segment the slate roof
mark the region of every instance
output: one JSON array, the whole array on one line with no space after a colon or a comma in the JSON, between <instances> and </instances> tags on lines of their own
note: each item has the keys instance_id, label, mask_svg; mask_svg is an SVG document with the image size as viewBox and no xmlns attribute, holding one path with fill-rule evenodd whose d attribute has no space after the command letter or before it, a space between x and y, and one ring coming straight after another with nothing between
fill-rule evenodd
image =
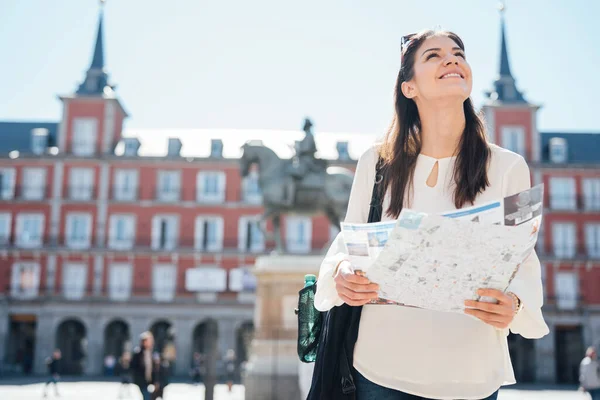
<instances>
[{"instance_id":1,"label":"slate roof","mask_svg":"<svg viewBox=\"0 0 600 400\"><path fill-rule=\"evenodd\" d=\"M34 122L0 121L0 157L5 155L14 150L18 150L22 154L31 154L31 131L36 128L46 128L49 132L49 146L55 146L58 127L58 122Z\"/></svg>"},{"instance_id":2,"label":"slate roof","mask_svg":"<svg viewBox=\"0 0 600 400\"><path fill-rule=\"evenodd\" d=\"M600 165L600 132L594 133L555 132L540 132L541 138L541 162L550 162L549 155L549 143L550 139L556 137L563 138L567 141L568 161L569 164L596 164Z\"/></svg>"}]
</instances>

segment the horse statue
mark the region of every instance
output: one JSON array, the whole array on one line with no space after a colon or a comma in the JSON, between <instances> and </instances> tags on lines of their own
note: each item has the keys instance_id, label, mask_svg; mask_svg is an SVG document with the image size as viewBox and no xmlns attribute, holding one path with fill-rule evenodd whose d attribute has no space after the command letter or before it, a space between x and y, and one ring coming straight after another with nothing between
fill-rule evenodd
<instances>
[{"instance_id":1,"label":"horse statue","mask_svg":"<svg viewBox=\"0 0 600 400\"><path fill-rule=\"evenodd\" d=\"M241 174L245 178L248 174L252 165L257 164L259 168L259 175L258 182L262 192L264 212L258 225L266 238L275 240L275 253L281 253L285 250L282 241L280 227L280 218L282 214L306 215L310 216L323 212L328 218L331 224L340 229L340 222L345 216L354 175L349 170L339 167L324 167L322 172L311 171L294 185L294 195L290 201L286 188L291 180L295 179L292 175L290 166L295 161L286 159L280 159L275 152L261 143L255 141L246 143L242 147L242 155L240 160ZM273 222L273 236L268 236L265 229L266 223L270 218Z\"/></svg>"}]
</instances>

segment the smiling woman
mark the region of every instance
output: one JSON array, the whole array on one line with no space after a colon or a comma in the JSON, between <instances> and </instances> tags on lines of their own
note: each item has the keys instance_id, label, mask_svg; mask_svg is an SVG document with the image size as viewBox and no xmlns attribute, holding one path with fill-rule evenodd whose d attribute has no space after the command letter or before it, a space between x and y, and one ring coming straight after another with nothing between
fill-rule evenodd
<instances>
[{"instance_id":1,"label":"smiling woman","mask_svg":"<svg viewBox=\"0 0 600 400\"><path fill-rule=\"evenodd\" d=\"M324 377L340 375L319 370L320 357L327 357L327 345L318 356L310 399L404 400L417 399L496 399L500 385L515 383L506 337L509 329L527 338L540 338L549 332L541 313L543 295L539 260L534 253L523 263L506 291L491 289L480 290L477 294L495 299L495 304L465 299L465 313L449 313L411 307L369 304L379 296L377 283L355 273L342 238L338 234L321 265L315 298L315 307L323 312L335 307L360 307L342 340L352 372L355 394L351 385L326 382ZM405 206L419 212L438 214L465 206L478 205L518 193L530 187L530 176L527 164L521 156L487 142L484 125L470 98L473 78L462 40L455 33L426 31L403 38L401 64L395 87L395 114L384 141L371 147L359 158L345 221L352 223L367 223L372 189L382 199L383 221L395 220ZM323 393L328 386L333 386L335 393ZM380 174L376 180L376 165Z\"/></svg>"}]
</instances>

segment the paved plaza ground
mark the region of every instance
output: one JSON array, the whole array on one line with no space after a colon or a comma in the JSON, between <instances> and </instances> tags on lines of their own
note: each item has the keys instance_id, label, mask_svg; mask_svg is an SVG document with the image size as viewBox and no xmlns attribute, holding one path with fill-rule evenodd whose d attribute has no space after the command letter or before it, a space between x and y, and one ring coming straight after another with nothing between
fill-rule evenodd
<instances>
[{"instance_id":1,"label":"paved plaza ground","mask_svg":"<svg viewBox=\"0 0 600 400\"><path fill-rule=\"evenodd\" d=\"M60 400L118 400L119 383L111 382L62 382L59 387ZM547 389L523 387L518 389L506 389L500 392L499 400L588 400L590 396L576 391L556 388ZM0 400L34 400L42 399L44 383L25 383L7 381L3 383L0 379ZM183 383L173 383L165 389L165 400L204 400L204 389L203 385L195 386ZM231 394L225 385L218 385L215 390L215 400L244 400L244 387L240 385L235 385ZM132 385L130 396L124 396L123 399L132 400L141 400L141 396ZM47 399L55 399L53 388L50 389ZM250 400L277 400L273 399L247 399Z\"/></svg>"}]
</instances>

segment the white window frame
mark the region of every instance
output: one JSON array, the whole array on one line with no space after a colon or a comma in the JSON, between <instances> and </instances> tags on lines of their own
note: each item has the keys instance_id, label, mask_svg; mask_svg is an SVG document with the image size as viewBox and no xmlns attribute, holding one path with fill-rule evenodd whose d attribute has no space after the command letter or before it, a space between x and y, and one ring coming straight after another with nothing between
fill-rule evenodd
<instances>
[{"instance_id":1,"label":"white window frame","mask_svg":"<svg viewBox=\"0 0 600 400\"><path fill-rule=\"evenodd\" d=\"M88 273L88 266L86 263L76 262L68 262L63 264L62 275L62 281L63 297L68 300L79 300L83 298L86 292ZM73 279L73 272L75 272L75 279Z\"/></svg>"},{"instance_id":2,"label":"white window frame","mask_svg":"<svg viewBox=\"0 0 600 400\"><path fill-rule=\"evenodd\" d=\"M526 133L524 127L519 125L506 125L501 127L502 147L520 155L526 157L525 135Z\"/></svg>"},{"instance_id":3,"label":"white window frame","mask_svg":"<svg viewBox=\"0 0 600 400\"><path fill-rule=\"evenodd\" d=\"M20 299L32 299L37 297L39 292L40 278L40 264L36 262L17 262L12 265L11 286L11 296ZM23 269L30 269L30 273L25 284L26 287L23 287L22 277L24 276Z\"/></svg>"},{"instance_id":4,"label":"white window frame","mask_svg":"<svg viewBox=\"0 0 600 400\"><path fill-rule=\"evenodd\" d=\"M117 250L128 250L134 247L136 240L136 214L112 214L109 218L109 230L108 247ZM119 220L125 220L125 238L122 239L117 236L117 229Z\"/></svg>"},{"instance_id":5,"label":"white window frame","mask_svg":"<svg viewBox=\"0 0 600 400\"><path fill-rule=\"evenodd\" d=\"M8 212L0 212L0 246L6 246L10 244L12 218L12 214ZM2 234L5 233L5 235Z\"/></svg>"},{"instance_id":6,"label":"white window frame","mask_svg":"<svg viewBox=\"0 0 600 400\"><path fill-rule=\"evenodd\" d=\"M177 279L177 269L176 265L170 264L155 264L152 271L152 287L153 299L158 302L171 302L175 298Z\"/></svg>"},{"instance_id":7,"label":"white window frame","mask_svg":"<svg viewBox=\"0 0 600 400\"><path fill-rule=\"evenodd\" d=\"M0 200L12 200L14 197L15 188L16 180L15 178L16 174L14 168L0 168L0 175L2 175L0 190Z\"/></svg>"},{"instance_id":8,"label":"white window frame","mask_svg":"<svg viewBox=\"0 0 600 400\"><path fill-rule=\"evenodd\" d=\"M565 310L572 310L577 308L579 293L579 282L577 272L557 271L554 277L556 304L558 309Z\"/></svg>"},{"instance_id":9,"label":"white window frame","mask_svg":"<svg viewBox=\"0 0 600 400\"><path fill-rule=\"evenodd\" d=\"M600 221L595 223L589 223L585 224L585 234L586 250L589 257L595 259L600 259Z\"/></svg>"},{"instance_id":10,"label":"white window frame","mask_svg":"<svg viewBox=\"0 0 600 400\"><path fill-rule=\"evenodd\" d=\"M92 215L90 213L76 212L71 212L66 215L65 222L65 243L67 247L75 249L86 249L91 247ZM73 237L73 222L79 218L80 223L84 223L84 237Z\"/></svg>"},{"instance_id":11,"label":"white window frame","mask_svg":"<svg viewBox=\"0 0 600 400\"><path fill-rule=\"evenodd\" d=\"M34 248L41 247L43 242L45 217L43 213L19 213L16 217L16 228L15 243L17 247L28 248ZM34 232L26 237L24 232L25 224L28 218L37 219L39 227L39 232ZM28 238L32 236L32 239Z\"/></svg>"},{"instance_id":12,"label":"white window frame","mask_svg":"<svg viewBox=\"0 0 600 400\"><path fill-rule=\"evenodd\" d=\"M265 240L264 235L260 231L258 225L260 223L261 215L253 215L251 216L240 216L238 224L238 250L242 252L260 253L265 251ZM254 232L259 235L260 239L255 242L250 243L250 248L246 248L247 240L247 235L248 223L254 222L256 225Z\"/></svg>"},{"instance_id":13,"label":"white window frame","mask_svg":"<svg viewBox=\"0 0 600 400\"><path fill-rule=\"evenodd\" d=\"M174 214L160 214L154 216L152 220L152 250L174 250L177 248L179 239L179 216ZM160 231L160 223L163 219L167 221L167 230L169 225L173 227L169 229L174 233L170 234L167 231L167 236L165 242L164 247L160 247L160 238L161 240Z\"/></svg>"},{"instance_id":14,"label":"white window frame","mask_svg":"<svg viewBox=\"0 0 600 400\"><path fill-rule=\"evenodd\" d=\"M549 177L550 191L550 208L556 210L576 210L577 206L575 178L571 177Z\"/></svg>"},{"instance_id":15,"label":"white window frame","mask_svg":"<svg viewBox=\"0 0 600 400\"><path fill-rule=\"evenodd\" d=\"M201 171L197 173L196 184L197 192L196 194L197 202L208 203L221 203L225 202L226 182L226 174L222 171ZM216 193L208 193L205 191L206 187L206 179L215 179L216 187Z\"/></svg>"},{"instance_id":16,"label":"white window frame","mask_svg":"<svg viewBox=\"0 0 600 400\"><path fill-rule=\"evenodd\" d=\"M126 301L131 297L131 293L133 276L133 266L129 263L112 263L109 265L108 278L108 289L109 299L115 301ZM119 271L118 276L114 275Z\"/></svg>"},{"instance_id":17,"label":"white window frame","mask_svg":"<svg viewBox=\"0 0 600 400\"><path fill-rule=\"evenodd\" d=\"M291 252L296 253L308 253L311 251L312 239L312 220L310 217L294 216L286 216L286 229L285 231L286 249ZM302 234L305 238L305 242L299 242L295 235L299 232L298 224L302 224L303 233Z\"/></svg>"},{"instance_id":18,"label":"white window frame","mask_svg":"<svg viewBox=\"0 0 600 400\"><path fill-rule=\"evenodd\" d=\"M217 252L222 251L223 247L224 231L224 221L222 217L216 216L201 215L196 217L195 223L194 246L196 250L212 252ZM204 223L210 223L215 224L215 241L210 243L206 243L206 247L204 247Z\"/></svg>"},{"instance_id":19,"label":"white window frame","mask_svg":"<svg viewBox=\"0 0 600 400\"><path fill-rule=\"evenodd\" d=\"M252 272L252 266L240 266L237 268L233 268L229 270L229 278L228 285L229 291L235 292L254 293L256 289L257 284L256 277ZM251 275L252 283L251 288L247 287L246 283L249 283L245 280Z\"/></svg>"},{"instance_id":20,"label":"white window frame","mask_svg":"<svg viewBox=\"0 0 600 400\"><path fill-rule=\"evenodd\" d=\"M98 133L98 121L96 118L86 117L73 118L72 133L72 153L77 156L90 156L95 154L97 145Z\"/></svg>"},{"instance_id":21,"label":"white window frame","mask_svg":"<svg viewBox=\"0 0 600 400\"><path fill-rule=\"evenodd\" d=\"M139 181L139 172L135 169L116 169L114 173L113 194L114 200L121 201L134 201L138 199ZM125 185L126 181L130 181L133 187L130 187Z\"/></svg>"},{"instance_id":22,"label":"white window frame","mask_svg":"<svg viewBox=\"0 0 600 400\"><path fill-rule=\"evenodd\" d=\"M582 183L584 196L584 204L585 210L592 210L596 211L600 210L600 178L584 178Z\"/></svg>"},{"instance_id":23,"label":"white window frame","mask_svg":"<svg viewBox=\"0 0 600 400\"><path fill-rule=\"evenodd\" d=\"M69 171L69 199L79 201L92 201L94 184L94 169L85 167L72 167Z\"/></svg>"},{"instance_id":24,"label":"white window frame","mask_svg":"<svg viewBox=\"0 0 600 400\"><path fill-rule=\"evenodd\" d=\"M573 223L554 222L552 225L552 234L554 255L559 258L571 258L575 257L577 250L577 238L576 225Z\"/></svg>"},{"instance_id":25,"label":"white window frame","mask_svg":"<svg viewBox=\"0 0 600 400\"><path fill-rule=\"evenodd\" d=\"M259 183L259 176L258 171L252 170L247 176L243 178L242 183L242 198L243 202L250 204L262 204L262 194ZM257 190L250 190L255 189Z\"/></svg>"},{"instance_id":26,"label":"white window frame","mask_svg":"<svg viewBox=\"0 0 600 400\"><path fill-rule=\"evenodd\" d=\"M47 170L43 167L24 167L22 173L23 171L21 190L21 197L26 200L40 200L44 199L47 179L46 180Z\"/></svg>"},{"instance_id":27,"label":"white window frame","mask_svg":"<svg viewBox=\"0 0 600 400\"><path fill-rule=\"evenodd\" d=\"M179 201L181 196L181 175L180 171L168 170L158 170L157 173L157 192L156 194L157 200L171 202L175 201ZM165 186L163 182L170 179L174 181L174 182L170 184L167 191L163 190Z\"/></svg>"}]
</instances>

